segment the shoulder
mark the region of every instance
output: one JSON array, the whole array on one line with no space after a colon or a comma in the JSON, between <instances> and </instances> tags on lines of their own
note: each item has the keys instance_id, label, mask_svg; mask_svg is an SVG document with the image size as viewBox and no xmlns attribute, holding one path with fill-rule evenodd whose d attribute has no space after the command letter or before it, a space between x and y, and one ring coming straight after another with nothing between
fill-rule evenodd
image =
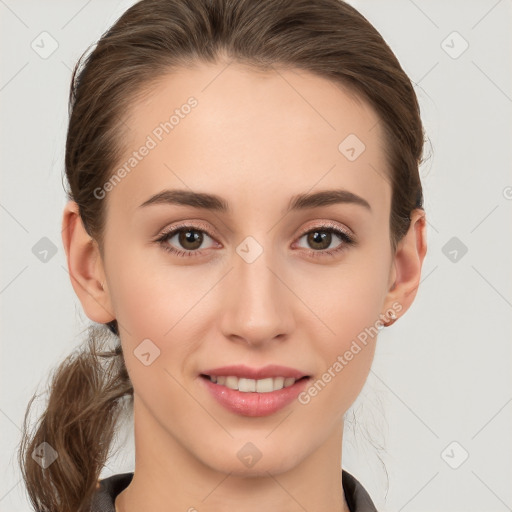
<instances>
[{"instance_id":1,"label":"shoulder","mask_svg":"<svg viewBox=\"0 0 512 512\"><path fill-rule=\"evenodd\" d=\"M347 504L351 512L378 512L374 504L365 488L362 485L355 477L343 469L342 472L342 484Z\"/></svg>"},{"instance_id":2,"label":"shoulder","mask_svg":"<svg viewBox=\"0 0 512 512\"><path fill-rule=\"evenodd\" d=\"M133 477L133 472L116 474L98 481L98 487L91 503L91 512L115 512L115 507L114 505L115 499L130 483Z\"/></svg>"}]
</instances>

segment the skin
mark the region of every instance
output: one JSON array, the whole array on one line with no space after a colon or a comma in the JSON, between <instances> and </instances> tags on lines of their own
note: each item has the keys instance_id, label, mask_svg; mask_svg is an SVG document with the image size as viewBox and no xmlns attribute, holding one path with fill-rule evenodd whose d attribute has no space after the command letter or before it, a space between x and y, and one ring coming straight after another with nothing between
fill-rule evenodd
<instances>
[{"instance_id":1,"label":"skin","mask_svg":"<svg viewBox=\"0 0 512 512\"><path fill-rule=\"evenodd\" d=\"M210 396L197 374L208 368L241 363L257 368L272 363L297 368L317 379L348 349L355 338L395 304L403 315L415 298L426 248L425 215L420 209L412 212L410 229L392 254L389 227L391 192L380 120L370 105L322 77L296 70L255 71L232 62L194 66L166 76L133 106L127 117L126 156L141 146L154 128L192 95L199 103L106 197L107 215L103 253L84 230L75 202L69 202L63 213L63 238L72 285L89 319L102 324L117 318L126 365L134 387L134 409L136 464L133 482L115 499L117 512L202 510L218 511L236 507L240 511L348 511L341 484L343 417L363 387L372 363L377 336L371 337L366 345L306 406L296 401L268 417L244 417L226 410ZM163 204L139 208L153 193L175 188L218 194L230 204L230 213L213 212L188 206ZM372 211L351 202L282 214L291 197L296 194L342 188L363 197ZM200 256L175 256L154 241L161 232L183 221L205 231L202 245L181 245L177 236L165 242L179 250L197 250ZM328 222L353 233L358 241L330 257L324 253L345 243L335 235L322 247L303 234ZM347 134L356 134L367 149L352 163L337 148ZM264 250L254 262L248 264L235 250L247 236L252 236ZM146 367L133 352L148 337L160 350L160 356ZM236 454L249 441L263 454L255 465L246 468Z\"/></svg>"}]
</instances>

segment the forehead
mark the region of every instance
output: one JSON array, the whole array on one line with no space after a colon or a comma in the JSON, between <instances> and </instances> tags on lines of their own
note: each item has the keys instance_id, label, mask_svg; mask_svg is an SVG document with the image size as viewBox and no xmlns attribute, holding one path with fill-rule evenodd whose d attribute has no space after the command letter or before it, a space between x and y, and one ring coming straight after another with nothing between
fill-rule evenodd
<instances>
[{"instance_id":1,"label":"forehead","mask_svg":"<svg viewBox=\"0 0 512 512\"><path fill-rule=\"evenodd\" d=\"M125 151L123 160L117 163L116 170L123 166L127 169L122 180L109 195L109 200L129 213L151 195L165 188L187 188L197 191L215 193L242 202L252 196L268 202L286 200L292 195L318 189L343 187L364 197L376 207L385 210L391 200L381 121L369 104L330 80L303 70L275 68L265 72L232 62L220 64L197 64L186 69L180 68L162 77L150 86L126 114L125 122L129 129L124 140Z\"/></svg>"}]
</instances>

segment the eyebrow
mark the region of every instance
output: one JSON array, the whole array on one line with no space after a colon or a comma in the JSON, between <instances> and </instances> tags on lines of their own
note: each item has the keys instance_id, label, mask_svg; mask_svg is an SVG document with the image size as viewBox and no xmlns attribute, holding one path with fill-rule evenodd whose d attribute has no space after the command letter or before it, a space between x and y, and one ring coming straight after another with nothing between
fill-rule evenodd
<instances>
[{"instance_id":1,"label":"eyebrow","mask_svg":"<svg viewBox=\"0 0 512 512\"><path fill-rule=\"evenodd\" d=\"M152 196L139 206L140 209L151 205L166 204L171 205L176 204L225 213L230 213L229 203L221 197L213 194L176 189L171 190L169 189L160 192ZM371 211L371 206L365 199L349 191L342 189L327 190L309 194L299 194L291 198L287 208L284 213L301 210L345 203L359 205L370 211Z\"/></svg>"}]
</instances>

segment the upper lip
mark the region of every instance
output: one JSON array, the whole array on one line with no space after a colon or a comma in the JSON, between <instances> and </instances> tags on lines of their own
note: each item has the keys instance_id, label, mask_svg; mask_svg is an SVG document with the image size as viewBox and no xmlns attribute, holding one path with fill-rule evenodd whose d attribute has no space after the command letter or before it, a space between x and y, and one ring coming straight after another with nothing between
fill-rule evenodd
<instances>
[{"instance_id":1,"label":"upper lip","mask_svg":"<svg viewBox=\"0 0 512 512\"><path fill-rule=\"evenodd\" d=\"M234 376L240 378L247 378L257 380L266 378L281 377L289 377L294 378L297 380L308 375L296 369L279 365L269 365L259 368L254 368L243 365L230 365L206 370L201 372L201 374L211 376Z\"/></svg>"}]
</instances>

